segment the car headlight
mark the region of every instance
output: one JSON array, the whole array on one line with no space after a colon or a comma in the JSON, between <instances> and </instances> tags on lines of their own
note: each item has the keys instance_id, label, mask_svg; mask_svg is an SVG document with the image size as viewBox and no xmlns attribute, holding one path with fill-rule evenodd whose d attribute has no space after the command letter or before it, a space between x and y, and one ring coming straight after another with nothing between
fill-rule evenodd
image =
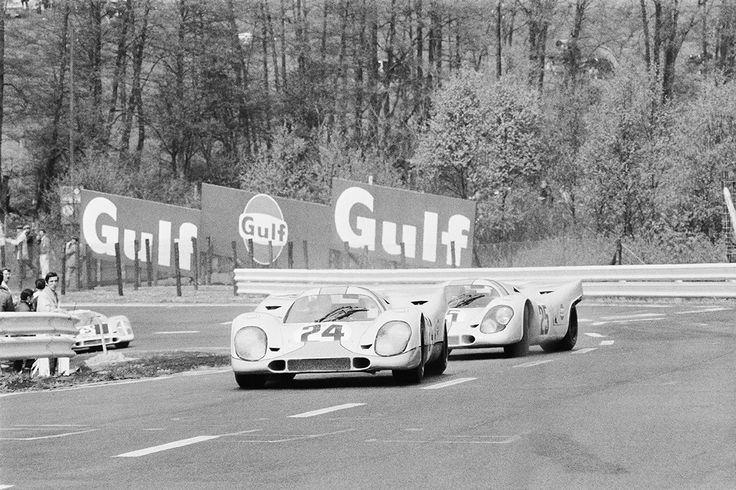
<instances>
[{"instance_id":1,"label":"car headlight","mask_svg":"<svg viewBox=\"0 0 736 490\"><path fill-rule=\"evenodd\" d=\"M480 325L480 331L483 333L495 333L503 330L511 320L514 314L513 310L511 307L504 305L496 305L487 312Z\"/></svg>"},{"instance_id":2,"label":"car headlight","mask_svg":"<svg viewBox=\"0 0 736 490\"><path fill-rule=\"evenodd\" d=\"M256 361L264 357L267 347L267 338L266 334L262 329L252 326L242 328L235 334L233 342L236 354L242 359L250 361Z\"/></svg>"},{"instance_id":3,"label":"car headlight","mask_svg":"<svg viewBox=\"0 0 736 490\"><path fill-rule=\"evenodd\" d=\"M392 356L403 353L411 337L411 328L407 323L400 321L390 321L382 326L378 331L375 342L375 350L378 355L383 356Z\"/></svg>"}]
</instances>

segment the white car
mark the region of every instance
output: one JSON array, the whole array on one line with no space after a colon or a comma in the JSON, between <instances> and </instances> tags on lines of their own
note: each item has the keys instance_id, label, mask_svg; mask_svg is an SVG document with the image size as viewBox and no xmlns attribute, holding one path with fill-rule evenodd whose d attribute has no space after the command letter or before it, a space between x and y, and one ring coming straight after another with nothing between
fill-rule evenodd
<instances>
[{"instance_id":1,"label":"white car","mask_svg":"<svg viewBox=\"0 0 736 490\"><path fill-rule=\"evenodd\" d=\"M105 347L125 348L129 346L130 342L134 339L134 334L128 318L123 315L112 316L108 317L100 313L89 310L77 310L68 312L79 320L76 325L78 332L75 343L71 348L75 351L94 350L102 348L104 338Z\"/></svg>"}]
</instances>

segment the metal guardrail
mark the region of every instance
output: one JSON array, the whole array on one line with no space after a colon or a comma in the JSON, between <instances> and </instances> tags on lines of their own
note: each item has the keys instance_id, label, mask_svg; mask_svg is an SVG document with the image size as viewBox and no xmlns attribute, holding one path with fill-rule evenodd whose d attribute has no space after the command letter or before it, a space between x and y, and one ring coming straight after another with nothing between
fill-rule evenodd
<instances>
[{"instance_id":1,"label":"metal guardrail","mask_svg":"<svg viewBox=\"0 0 736 490\"><path fill-rule=\"evenodd\" d=\"M69 314L61 313L28 313L0 312L0 359L7 360L49 358L72 357L76 354L72 349L77 333L75 325L78 320Z\"/></svg>"},{"instance_id":2,"label":"metal guardrail","mask_svg":"<svg viewBox=\"0 0 736 490\"><path fill-rule=\"evenodd\" d=\"M466 278L488 278L519 285L531 284L543 286L578 280L583 283L584 294L588 297L608 297L649 298L654 297L711 298L736 298L736 264L726 263L681 264L633 265L518 268L426 269L337 269L319 270L291 269L234 269L234 278L238 294L284 294L297 292L310 287L338 284L360 284L395 291L428 287L447 280Z\"/></svg>"}]
</instances>

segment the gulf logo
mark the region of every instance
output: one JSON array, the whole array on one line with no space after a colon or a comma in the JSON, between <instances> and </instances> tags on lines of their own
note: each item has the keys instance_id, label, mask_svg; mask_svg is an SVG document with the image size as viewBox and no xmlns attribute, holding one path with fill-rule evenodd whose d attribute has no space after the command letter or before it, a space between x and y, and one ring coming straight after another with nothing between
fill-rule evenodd
<instances>
[{"instance_id":1,"label":"gulf logo","mask_svg":"<svg viewBox=\"0 0 736 490\"><path fill-rule=\"evenodd\" d=\"M239 233L245 242L246 250L251 239L253 244L253 258L256 263L263 265L270 265L271 254L269 244L273 247L273 261L279 257L288 241L288 226L284 219L283 214L278 204L271 196L264 194L257 194L249 200L239 218Z\"/></svg>"}]
</instances>

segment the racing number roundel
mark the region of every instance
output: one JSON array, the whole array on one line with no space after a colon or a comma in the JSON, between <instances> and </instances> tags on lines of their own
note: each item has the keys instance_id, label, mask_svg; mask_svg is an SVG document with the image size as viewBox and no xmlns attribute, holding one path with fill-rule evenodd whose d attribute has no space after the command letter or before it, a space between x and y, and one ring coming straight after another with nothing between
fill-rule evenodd
<instances>
[{"instance_id":1,"label":"racing number roundel","mask_svg":"<svg viewBox=\"0 0 736 490\"><path fill-rule=\"evenodd\" d=\"M250 251L248 241L252 240L253 248L252 252L254 261L262 265L268 265L277 259L288 241L288 227L278 203L270 196L265 194L257 194L249 200L239 218L239 234L243 238L246 248Z\"/></svg>"}]
</instances>

